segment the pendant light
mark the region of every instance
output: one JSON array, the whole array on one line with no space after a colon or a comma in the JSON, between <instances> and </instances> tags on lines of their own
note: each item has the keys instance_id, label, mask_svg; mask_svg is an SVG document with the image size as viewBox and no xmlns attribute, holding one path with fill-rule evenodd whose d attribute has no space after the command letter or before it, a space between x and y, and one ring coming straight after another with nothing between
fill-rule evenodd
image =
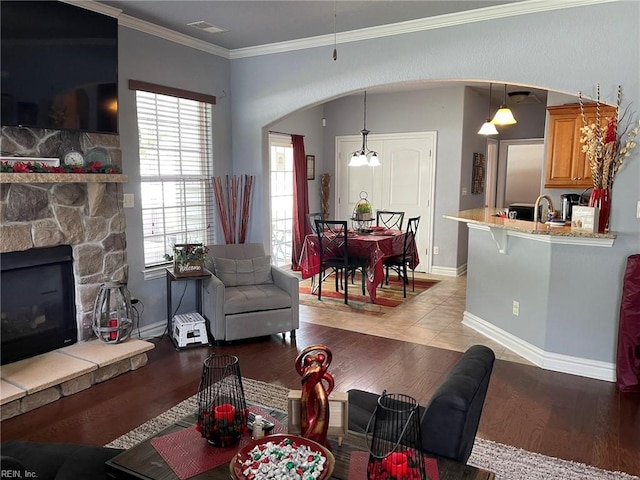
<instances>
[{"instance_id":1,"label":"pendant light","mask_svg":"<svg viewBox=\"0 0 640 480\"><path fill-rule=\"evenodd\" d=\"M367 137L370 131L366 129L366 90L364 93L364 127L361 131L362 137L362 146L360 150L353 152L348 166L365 166L367 165L373 167L381 165L379 159L377 152L368 149L367 144Z\"/></svg>"},{"instance_id":2,"label":"pendant light","mask_svg":"<svg viewBox=\"0 0 640 480\"><path fill-rule=\"evenodd\" d=\"M486 120L477 134L486 135L495 135L499 133L493 123L491 123L491 116L490 114L491 110L492 88L492 83L490 83L489 105L488 110L488 115Z\"/></svg>"},{"instance_id":3,"label":"pendant light","mask_svg":"<svg viewBox=\"0 0 640 480\"><path fill-rule=\"evenodd\" d=\"M506 102L507 92L506 94L507 87L505 83L504 88L504 97L503 102L499 109L496 113L494 117L491 122L495 125L509 125L516 124L517 122L508 106Z\"/></svg>"}]
</instances>

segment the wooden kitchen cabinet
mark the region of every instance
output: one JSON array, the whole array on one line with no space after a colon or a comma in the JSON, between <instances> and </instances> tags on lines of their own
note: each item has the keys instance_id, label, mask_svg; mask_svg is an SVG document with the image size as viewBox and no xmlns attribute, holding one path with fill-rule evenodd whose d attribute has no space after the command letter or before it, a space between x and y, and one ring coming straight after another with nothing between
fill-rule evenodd
<instances>
[{"instance_id":1,"label":"wooden kitchen cabinet","mask_svg":"<svg viewBox=\"0 0 640 480\"><path fill-rule=\"evenodd\" d=\"M545 188L568 188L572 189L585 188L593 186L588 159L582 151L582 145L580 141L581 134L580 129L583 125L580 106L577 104L548 107L549 117L549 122L547 130L547 144ZM615 115L615 108L607 105L600 105L601 124L605 126L607 118ZM585 115L589 124L594 123L596 119L596 104L584 105Z\"/></svg>"}]
</instances>

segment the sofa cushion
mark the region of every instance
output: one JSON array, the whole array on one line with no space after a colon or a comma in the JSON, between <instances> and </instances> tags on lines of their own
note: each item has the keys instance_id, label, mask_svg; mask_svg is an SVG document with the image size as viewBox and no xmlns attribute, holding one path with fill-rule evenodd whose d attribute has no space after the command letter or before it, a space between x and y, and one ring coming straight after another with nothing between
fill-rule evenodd
<instances>
[{"instance_id":1,"label":"sofa cushion","mask_svg":"<svg viewBox=\"0 0 640 480\"><path fill-rule=\"evenodd\" d=\"M288 293L281 289L273 283L264 284L232 287L225 288L224 311L224 315L229 315L241 313L289 308L292 306L291 297Z\"/></svg>"},{"instance_id":2,"label":"sofa cushion","mask_svg":"<svg viewBox=\"0 0 640 480\"><path fill-rule=\"evenodd\" d=\"M262 256L249 259L232 259L217 257L214 260L215 274L227 287L268 284L273 282L271 272L270 256Z\"/></svg>"}]
</instances>

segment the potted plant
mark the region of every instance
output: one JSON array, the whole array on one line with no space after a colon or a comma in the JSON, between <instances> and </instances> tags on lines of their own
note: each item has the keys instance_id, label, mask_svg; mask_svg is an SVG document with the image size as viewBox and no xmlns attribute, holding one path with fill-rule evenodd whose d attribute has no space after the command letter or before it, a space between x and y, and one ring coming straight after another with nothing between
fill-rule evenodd
<instances>
[{"instance_id":1,"label":"potted plant","mask_svg":"<svg viewBox=\"0 0 640 480\"><path fill-rule=\"evenodd\" d=\"M174 262L174 275L178 277L189 276L197 276L202 274L204 270L204 261L209 248L201 243L196 243L192 244L176 244L173 248L173 255L166 254L165 259Z\"/></svg>"},{"instance_id":2,"label":"potted plant","mask_svg":"<svg viewBox=\"0 0 640 480\"><path fill-rule=\"evenodd\" d=\"M368 220L372 220L371 211L372 211L370 203L366 200L360 200L356 205L354 211L354 215L355 219L361 221Z\"/></svg>"}]
</instances>

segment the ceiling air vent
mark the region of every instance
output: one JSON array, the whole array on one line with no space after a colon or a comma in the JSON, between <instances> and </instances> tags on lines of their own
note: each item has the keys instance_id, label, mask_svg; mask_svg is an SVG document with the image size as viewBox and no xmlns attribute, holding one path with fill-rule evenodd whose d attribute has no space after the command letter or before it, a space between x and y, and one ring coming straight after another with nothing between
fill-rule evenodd
<instances>
[{"instance_id":1,"label":"ceiling air vent","mask_svg":"<svg viewBox=\"0 0 640 480\"><path fill-rule=\"evenodd\" d=\"M227 32L228 30L211 24L207 22L203 21L199 21L195 22L191 22L186 25L211 33L218 33Z\"/></svg>"}]
</instances>

